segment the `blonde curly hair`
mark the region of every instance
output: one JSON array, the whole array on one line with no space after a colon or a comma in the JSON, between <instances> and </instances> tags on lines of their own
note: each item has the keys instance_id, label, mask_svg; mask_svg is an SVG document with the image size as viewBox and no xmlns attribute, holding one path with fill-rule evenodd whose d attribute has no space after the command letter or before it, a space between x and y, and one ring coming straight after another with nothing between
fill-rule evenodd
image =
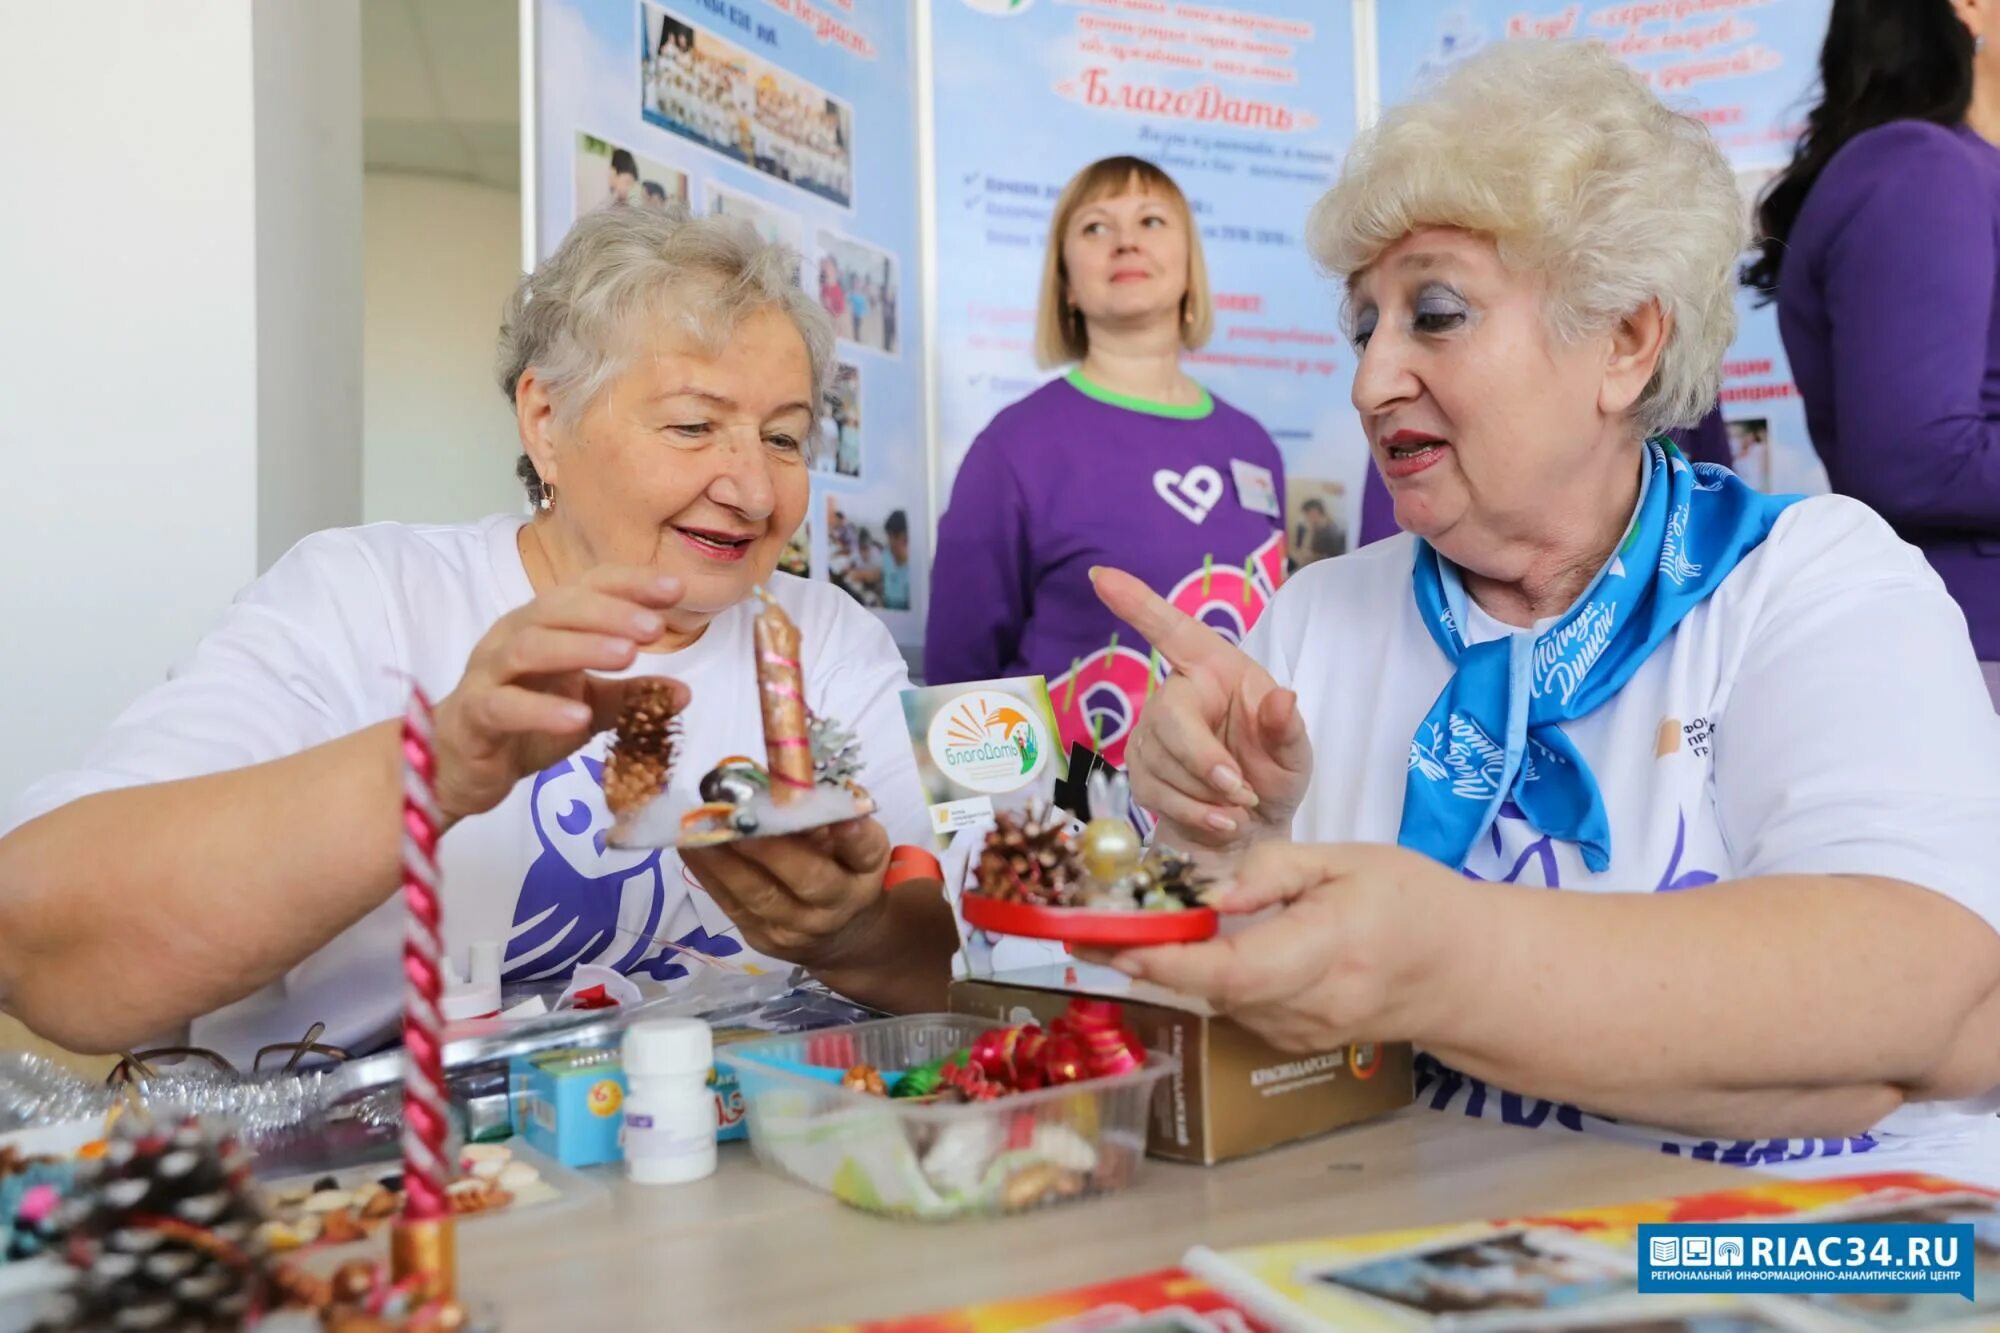
<instances>
[{"instance_id":1,"label":"blonde curly hair","mask_svg":"<svg viewBox=\"0 0 2000 1333\"><path fill-rule=\"evenodd\" d=\"M1469 58L1416 98L1390 110L1356 142L1334 187L1314 205L1307 224L1308 248L1327 273L1351 281L1389 247L1423 227L1451 227L1492 237L1506 266L1546 277L1550 328L1569 340L1605 330L1653 300L1673 321L1655 374L1632 411L1645 434L1697 423L1717 400L1723 355L1737 331L1734 269L1749 241L1747 219L1730 166L1702 123L1665 107L1640 76L1595 42L1517 41L1497 44Z\"/></svg>"}]
</instances>

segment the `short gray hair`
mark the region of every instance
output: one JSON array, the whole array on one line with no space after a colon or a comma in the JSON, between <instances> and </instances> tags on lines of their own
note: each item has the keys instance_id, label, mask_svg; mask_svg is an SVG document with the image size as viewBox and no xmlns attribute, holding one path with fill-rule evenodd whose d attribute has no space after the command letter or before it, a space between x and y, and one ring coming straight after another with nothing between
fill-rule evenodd
<instances>
[{"instance_id":1,"label":"short gray hair","mask_svg":"<svg viewBox=\"0 0 2000 1333\"><path fill-rule=\"evenodd\" d=\"M1603 330L1655 299L1674 323L1653 378L1633 408L1634 422L1647 434L1697 423L1716 401L1723 356L1737 329L1733 270L1749 240L1746 214L1730 167L1704 125L1663 105L1638 75L1597 42L1501 42L1465 60L1415 99L1391 109L1356 142L1334 187L1315 205L1308 222L1308 246L1325 270L1349 280L1402 238L1425 227L1450 227L1491 236L1508 267L1543 274L1549 283L1549 326L1563 339Z\"/></svg>"},{"instance_id":2,"label":"short gray hair","mask_svg":"<svg viewBox=\"0 0 2000 1333\"><path fill-rule=\"evenodd\" d=\"M532 369L549 391L559 421L573 422L625 367L639 320L648 317L673 321L707 346L720 347L745 314L774 307L790 318L804 342L810 360L814 419L805 445L813 445L831 378L836 336L829 316L800 286L800 256L790 247L765 241L744 220L692 216L681 206L610 204L580 217L552 254L521 280L504 307L499 336L497 373L500 386L513 402L522 376ZM525 455L518 469L532 503L540 503L542 482Z\"/></svg>"}]
</instances>

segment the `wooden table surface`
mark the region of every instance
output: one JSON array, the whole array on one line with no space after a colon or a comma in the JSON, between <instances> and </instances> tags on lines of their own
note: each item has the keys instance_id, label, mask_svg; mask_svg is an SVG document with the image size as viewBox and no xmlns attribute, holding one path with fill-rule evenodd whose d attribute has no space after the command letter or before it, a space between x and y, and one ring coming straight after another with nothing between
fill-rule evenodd
<instances>
[{"instance_id":1,"label":"wooden table surface","mask_svg":"<svg viewBox=\"0 0 2000 1333\"><path fill-rule=\"evenodd\" d=\"M1195 1243L1230 1246L1572 1209L1729 1187L1749 1178L1742 1170L1686 1161L1592 1137L1495 1126L1419 1108L1298 1145L1209 1169L1149 1160L1133 1187L1113 1196L996 1220L929 1224L878 1219L760 1169L743 1143L723 1144L717 1175L690 1185L645 1188L601 1168L569 1209L460 1228L461 1293L499 1313L504 1332L669 1329L687 1333L781 1333L826 1323L899 1316L1080 1285L1173 1265Z\"/></svg>"}]
</instances>

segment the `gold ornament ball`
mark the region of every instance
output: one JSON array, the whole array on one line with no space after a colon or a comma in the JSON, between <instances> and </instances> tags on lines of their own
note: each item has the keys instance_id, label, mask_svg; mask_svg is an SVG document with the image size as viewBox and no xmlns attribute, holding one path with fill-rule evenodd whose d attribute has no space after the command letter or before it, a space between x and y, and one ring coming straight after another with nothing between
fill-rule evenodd
<instances>
[{"instance_id":1,"label":"gold ornament ball","mask_svg":"<svg viewBox=\"0 0 2000 1333\"><path fill-rule=\"evenodd\" d=\"M1143 851L1137 831L1124 819L1096 819L1087 824L1082 835L1080 854L1084 868L1092 877L1102 883L1111 883L1139 867Z\"/></svg>"}]
</instances>

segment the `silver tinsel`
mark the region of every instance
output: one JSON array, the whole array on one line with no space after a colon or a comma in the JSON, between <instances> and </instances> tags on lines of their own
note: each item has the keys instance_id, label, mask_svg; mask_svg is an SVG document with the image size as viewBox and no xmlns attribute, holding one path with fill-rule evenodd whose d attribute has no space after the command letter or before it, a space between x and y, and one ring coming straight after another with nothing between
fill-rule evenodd
<instances>
[{"instance_id":1,"label":"silver tinsel","mask_svg":"<svg viewBox=\"0 0 2000 1333\"><path fill-rule=\"evenodd\" d=\"M316 1123L326 1110L330 1087L326 1074L317 1071L247 1078L229 1075L204 1064L197 1067L163 1069L131 1086L131 1094L155 1115L193 1115L228 1124L244 1146L255 1152ZM128 1095L125 1089L88 1080L42 1056L26 1053L0 1053L0 1132L86 1120L101 1120Z\"/></svg>"},{"instance_id":2,"label":"silver tinsel","mask_svg":"<svg viewBox=\"0 0 2000 1333\"><path fill-rule=\"evenodd\" d=\"M808 737L814 765L816 783L827 785L845 785L855 780L861 769L860 742L851 732L832 719L813 716L808 720Z\"/></svg>"}]
</instances>

